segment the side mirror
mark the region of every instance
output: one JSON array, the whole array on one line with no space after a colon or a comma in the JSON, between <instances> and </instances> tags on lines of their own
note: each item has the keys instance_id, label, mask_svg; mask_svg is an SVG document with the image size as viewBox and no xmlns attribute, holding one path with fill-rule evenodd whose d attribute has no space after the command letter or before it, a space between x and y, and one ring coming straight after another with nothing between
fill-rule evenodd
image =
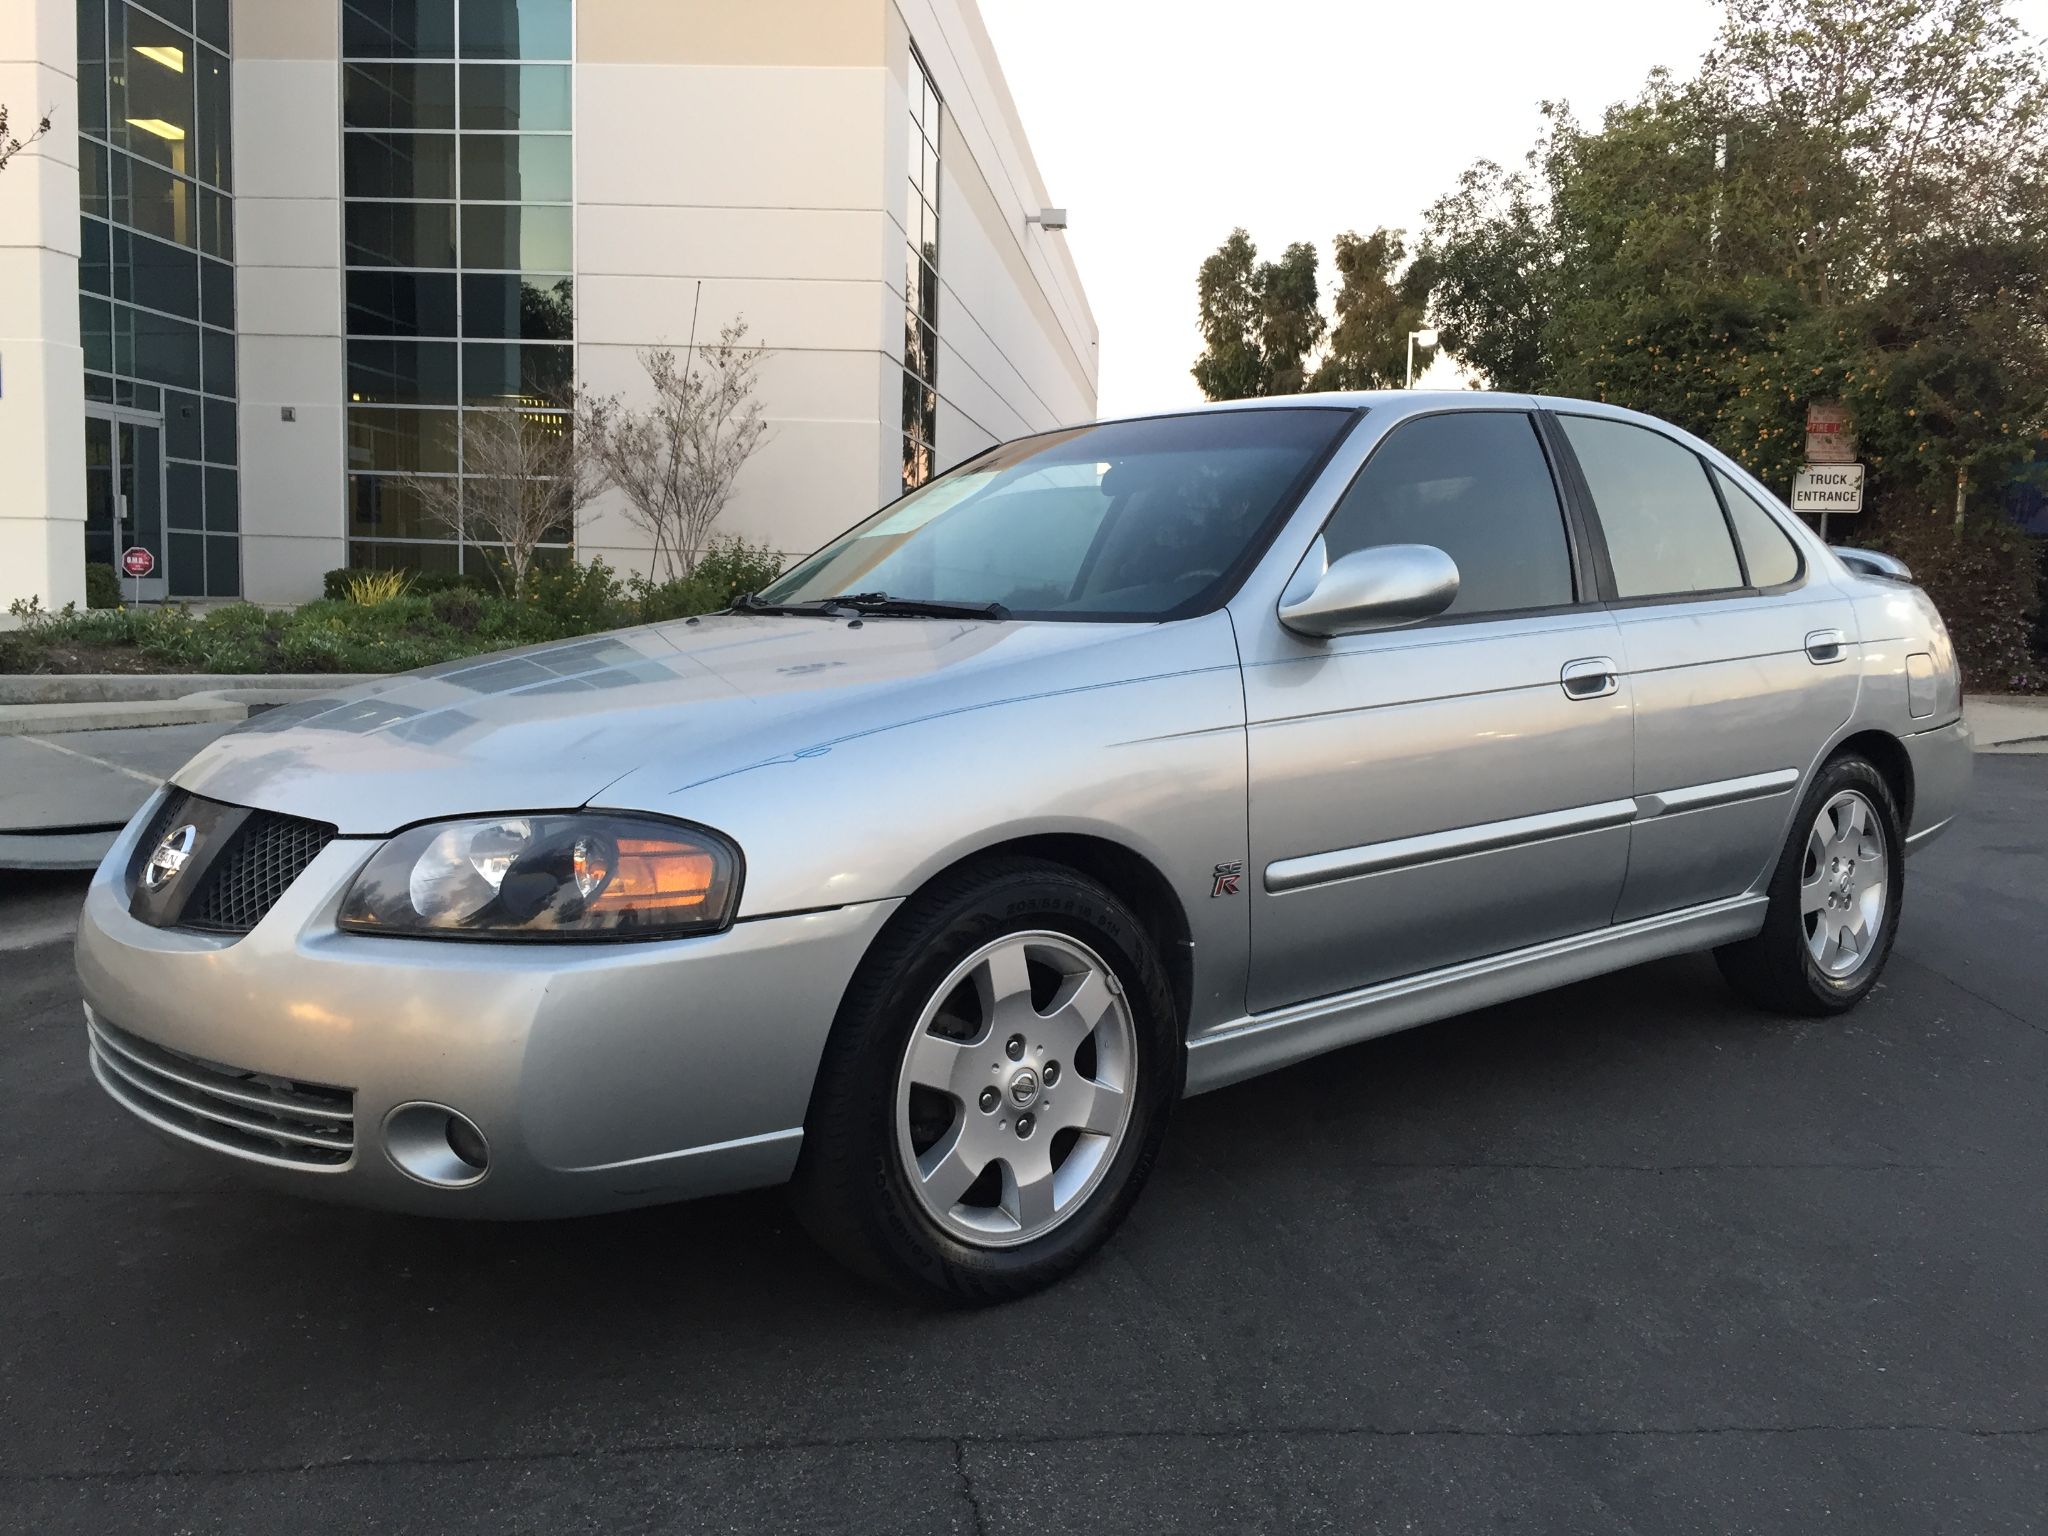
<instances>
[{"instance_id":1,"label":"side mirror","mask_svg":"<svg viewBox=\"0 0 2048 1536\"><path fill-rule=\"evenodd\" d=\"M1392 544L1357 550L1329 564L1323 541L1319 538L1281 599L1278 614L1282 624L1296 633L1320 639L1399 627L1436 616L1447 610L1457 595L1460 577L1454 560L1441 549L1421 544Z\"/></svg>"},{"instance_id":2,"label":"side mirror","mask_svg":"<svg viewBox=\"0 0 2048 1536\"><path fill-rule=\"evenodd\" d=\"M1897 558L1880 552L1840 546L1830 546L1834 554L1852 570L1858 573L1909 584L1913 580L1909 567Z\"/></svg>"}]
</instances>

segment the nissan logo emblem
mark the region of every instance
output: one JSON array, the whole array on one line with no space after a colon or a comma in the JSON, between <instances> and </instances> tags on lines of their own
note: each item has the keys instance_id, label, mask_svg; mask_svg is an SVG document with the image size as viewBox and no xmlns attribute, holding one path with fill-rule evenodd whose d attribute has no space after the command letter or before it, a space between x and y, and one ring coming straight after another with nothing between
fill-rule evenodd
<instances>
[{"instance_id":1,"label":"nissan logo emblem","mask_svg":"<svg viewBox=\"0 0 2048 1536\"><path fill-rule=\"evenodd\" d=\"M142 883L146 889L153 892L161 889L179 874L189 860L197 835L196 826L188 823L169 832L161 839L152 853L142 875Z\"/></svg>"}]
</instances>

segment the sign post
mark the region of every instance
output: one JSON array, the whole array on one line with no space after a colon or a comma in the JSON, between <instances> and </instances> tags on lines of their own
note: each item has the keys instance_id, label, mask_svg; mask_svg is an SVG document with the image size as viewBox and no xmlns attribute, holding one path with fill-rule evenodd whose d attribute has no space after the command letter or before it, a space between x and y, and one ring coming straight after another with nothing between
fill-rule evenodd
<instances>
[{"instance_id":1,"label":"sign post","mask_svg":"<svg viewBox=\"0 0 2048 1536\"><path fill-rule=\"evenodd\" d=\"M133 600L136 605L140 604L140 580L153 572L155 562L152 553L147 549L139 545L127 547L121 555L121 569L135 581Z\"/></svg>"}]
</instances>

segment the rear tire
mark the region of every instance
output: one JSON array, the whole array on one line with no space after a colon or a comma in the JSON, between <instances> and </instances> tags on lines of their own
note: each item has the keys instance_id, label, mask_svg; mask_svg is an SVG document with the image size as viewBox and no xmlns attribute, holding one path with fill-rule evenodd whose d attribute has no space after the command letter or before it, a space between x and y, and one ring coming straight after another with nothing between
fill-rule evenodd
<instances>
[{"instance_id":1,"label":"rear tire","mask_svg":"<svg viewBox=\"0 0 2048 1536\"><path fill-rule=\"evenodd\" d=\"M839 1010L821 1063L791 1191L800 1220L821 1244L853 1269L918 1297L960 1304L991 1304L1038 1290L1070 1273L1111 1234L1139 1195L1185 1076L1181 1028L1163 963L1143 925L1111 892L1069 868L1032 859L1002 857L950 874L905 904L862 963Z\"/></svg>"},{"instance_id":2,"label":"rear tire","mask_svg":"<svg viewBox=\"0 0 2048 1536\"><path fill-rule=\"evenodd\" d=\"M1852 754L1831 759L1818 774L1800 805L1768 890L1769 904L1762 930L1751 939L1719 948L1715 955L1725 978L1740 995L1761 1007L1796 1016L1829 1016L1852 1008L1877 984L1895 938L1904 895L1904 838L1896 805L1887 781L1868 760Z\"/></svg>"}]
</instances>

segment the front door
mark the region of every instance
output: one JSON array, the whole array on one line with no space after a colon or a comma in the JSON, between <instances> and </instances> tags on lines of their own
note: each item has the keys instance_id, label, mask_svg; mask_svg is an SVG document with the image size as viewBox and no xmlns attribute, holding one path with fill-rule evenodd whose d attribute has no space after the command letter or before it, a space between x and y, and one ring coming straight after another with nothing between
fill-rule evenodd
<instances>
[{"instance_id":1,"label":"front door","mask_svg":"<svg viewBox=\"0 0 2048 1536\"><path fill-rule=\"evenodd\" d=\"M162 415L94 404L88 406L85 424L87 484L85 543L87 562L111 564L119 575L123 601L161 601L167 593L167 541L164 535L165 470ZM156 562L150 576L138 580L120 572L121 552L136 545L148 550Z\"/></svg>"},{"instance_id":2,"label":"front door","mask_svg":"<svg viewBox=\"0 0 2048 1536\"><path fill-rule=\"evenodd\" d=\"M1589 492L1611 571L1623 661L1635 704L1638 814L1617 921L1626 921L1742 894L1762 881L1780 851L1794 801L1820 753L1853 711L1860 681L1853 605L1836 588L1808 580L1798 548L1749 489L1679 441L1638 423L1562 411L1556 419Z\"/></svg>"},{"instance_id":3,"label":"front door","mask_svg":"<svg viewBox=\"0 0 2048 1536\"><path fill-rule=\"evenodd\" d=\"M1632 785L1631 697L1618 668L1619 632L1596 595L1533 415L1517 409L1462 408L1398 422L1376 448L1323 530L1329 560L1370 545L1424 542L1449 552L1461 572L1457 599L1443 618L1408 628L1315 642L1291 634L1270 614L1240 628L1248 715L1251 942L1250 1010L1255 1013L1607 926L1626 876Z\"/></svg>"}]
</instances>

